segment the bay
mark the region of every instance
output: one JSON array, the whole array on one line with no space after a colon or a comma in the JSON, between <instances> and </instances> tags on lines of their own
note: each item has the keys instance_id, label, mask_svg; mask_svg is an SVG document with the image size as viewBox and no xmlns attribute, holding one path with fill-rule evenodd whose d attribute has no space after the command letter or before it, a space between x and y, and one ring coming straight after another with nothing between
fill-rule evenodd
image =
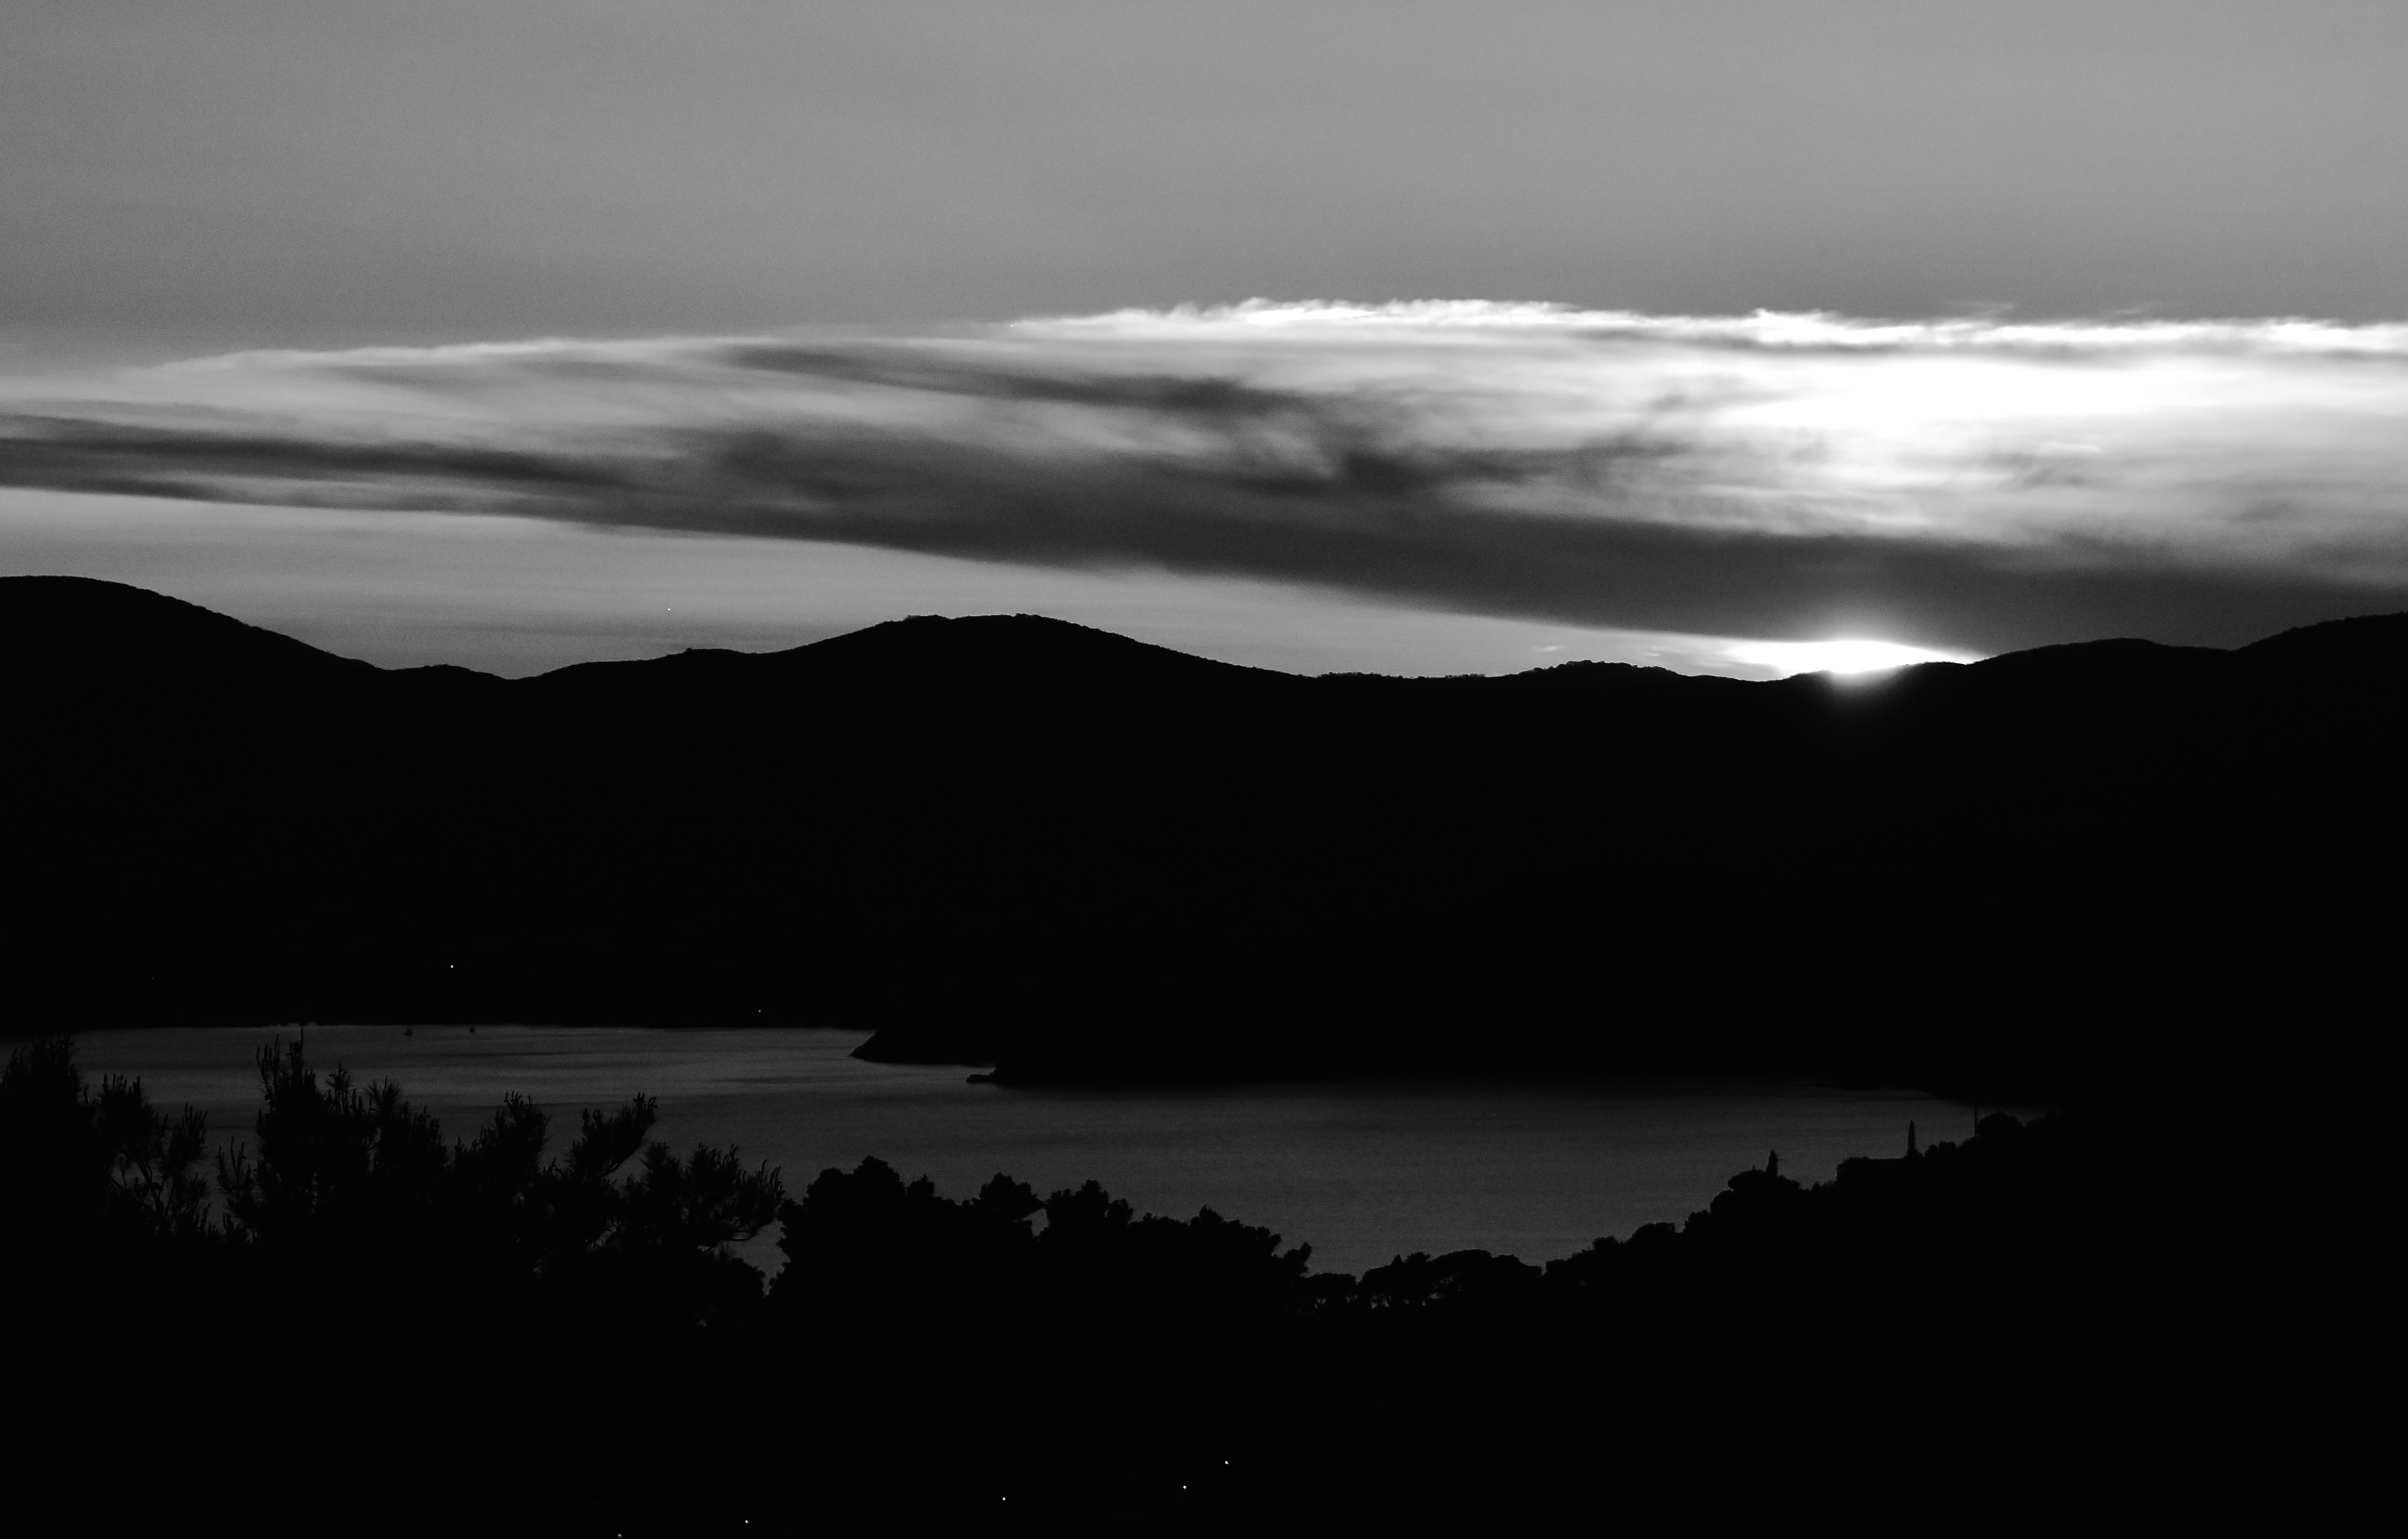
<instances>
[{"instance_id":1,"label":"bay","mask_svg":"<svg viewBox=\"0 0 2408 1539\"><path fill-rule=\"evenodd\" d=\"M564 1151L582 1108L617 1106L638 1092L659 1098L657 1136L683 1152L698 1142L737 1144L744 1161L778 1167L792 1196L822 1171L877 1155L909 1179L928 1174L946 1196L966 1197L998 1171L1049 1192L1095 1178L1139 1210L1185 1218L1203 1206L1312 1246L1313 1270L1358 1272L1405 1253L1480 1248L1541 1262L1703 1207L1729 1176L1778 1151L1783 1172L1807 1182L1828 1178L1844 1158L1901 1153L1913 1120L1926 1143L1970 1133L1974 1108L1912 1090L1758 1082L1353 1083L1159 1088L1029 1088L968 1084L963 1068L867 1063L850 1056L866 1034L845 1030L311 1026L308 1029L149 1028L79 1034L79 1060L87 1074L137 1074L154 1101L207 1111L215 1142L249 1137L259 1097L254 1053L275 1038L301 1039L312 1065L394 1082L454 1138L469 1137L509 1091L523 1092L553 1114L554 1152ZM767 1272L781 1264L772 1231L744 1248Z\"/></svg>"}]
</instances>

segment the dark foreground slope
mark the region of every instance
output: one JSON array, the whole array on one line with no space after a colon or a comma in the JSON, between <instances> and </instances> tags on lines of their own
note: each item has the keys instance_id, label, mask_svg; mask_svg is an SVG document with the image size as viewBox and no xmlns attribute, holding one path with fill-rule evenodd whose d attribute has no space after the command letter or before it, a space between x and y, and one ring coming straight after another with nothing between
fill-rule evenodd
<instances>
[{"instance_id":1,"label":"dark foreground slope","mask_svg":"<svg viewBox=\"0 0 2408 1539\"><path fill-rule=\"evenodd\" d=\"M1371 1067L1848 1073L2044 1097L2181 1065L2340 1067L2380 1025L2364 991L2386 984L2407 829L2397 792L2408 617L2339 621L2229 653L2111 640L1850 681L1751 683L1578 663L1499 679L1297 678L1208 662L1043 618L912 619L770 655L705 651L506 682L457 669L374 670L137 590L71 580L0 579L17 957L11 1006L28 1018L821 1020L880 1026L885 1052L999 1063L1005 1077L1301 1072Z\"/></svg>"},{"instance_id":2,"label":"dark foreground slope","mask_svg":"<svg viewBox=\"0 0 2408 1539\"><path fill-rule=\"evenodd\" d=\"M684 1535L945 1531L1066 1532L1682 1532L1911 1528L1942 1517L1971 1531L2328 1529L2383 1492L2378 1254L2366 1211L2312 1186L2266 1201L2236 1128L2158 1141L2093 1117L1986 1118L1971 1142L1843 1164L1834 1181L1803 1188L1767 1158L1695 1213L1540 1267L1481 1252L1402 1258L1358 1276L1311 1273L1309 1249L1208 1209L1186 1220L1138 1215L1094 1183L1043 1196L1000 1174L977 1193L941 1194L871 1159L781 1188L720 1149L643 1148L652 1109L642 1099L551 1140L542 1110L514 1097L480 1129L441 1129L393 1089L321 1074L290 1048L262 1054L262 1109L248 1129L199 1129L121 1082L79 1083L66 1043L27 1045L0 1072L0 1304L20 1343L0 1402L19 1506L73 1514L97 1531ZM785 1264L769 1284L726 1248L776 1215ZM216 1183L222 1225L201 1224L207 1136L248 1132Z\"/></svg>"}]
</instances>

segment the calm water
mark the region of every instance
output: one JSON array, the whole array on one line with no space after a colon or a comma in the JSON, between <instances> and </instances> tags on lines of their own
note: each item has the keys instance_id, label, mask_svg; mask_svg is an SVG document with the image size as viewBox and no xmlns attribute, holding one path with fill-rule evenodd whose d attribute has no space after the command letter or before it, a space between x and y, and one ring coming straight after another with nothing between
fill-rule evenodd
<instances>
[{"instance_id":1,"label":"calm water","mask_svg":"<svg viewBox=\"0 0 2408 1539\"><path fill-rule=\"evenodd\" d=\"M614 1105L639 1092L660 1099L659 1135L683 1150L698 1141L738 1143L747 1163L768 1160L796 1195L820 1170L876 1154L910 1178L930 1174L946 1196L966 1197L999 1170L1047 1192L1094 1177L1140 1210L1186 1217L1201 1205L1312 1245L1315 1269L1357 1272L1405 1252L1479 1247L1541 1262L1702 1206L1730 1174L1779 1150L1784 1174L1827 1180L1843 1158L1901 1152L1910 1118L1930 1138L1965 1136L1972 1109L1914 1092L1775 1084L1595 1084L1568 1086L1324 1086L1163 1090L1032 1090L966 1084L967 1070L862 1063L848 1057L864 1034L831 1030L660 1030L573 1028L315 1028L306 1035L311 1063L398 1081L407 1098L441 1117L447 1136L465 1137L513 1089L552 1111L555 1150L564 1149L580 1107ZM263 1029L162 1028L83 1034L78 1045L84 1072L139 1074L154 1101L203 1107L215 1133L247 1136L258 1102L253 1051L277 1033ZM766 1236L747 1250L767 1271L781 1260Z\"/></svg>"}]
</instances>

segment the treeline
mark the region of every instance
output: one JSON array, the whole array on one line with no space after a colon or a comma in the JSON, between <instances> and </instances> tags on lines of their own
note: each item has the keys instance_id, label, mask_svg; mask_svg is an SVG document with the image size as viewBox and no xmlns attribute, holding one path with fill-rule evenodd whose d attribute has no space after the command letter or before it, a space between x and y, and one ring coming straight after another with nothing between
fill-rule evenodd
<instances>
[{"instance_id":1,"label":"treeline","mask_svg":"<svg viewBox=\"0 0 2408 1539\"><path fill-rule=\"evenodd\" d=\"M550 1115L515 1094L468 1140L447 1143L435 1117L411 1106L390 1081L360 1086L340 1067L322 1077L281 1041L257 1054L262 1100L250 1140L215 1152L212 1182L206 1118L189 1107L172 1118L150 1102L137 1080L108 1075L94 1092L75 1067L72 1041L53 1036L20 1047L0 1077L0 1224L21 1240L12 1269L23 1284L72 1277L79 1287L133 1270L217 1268L228 1279L268 1287L301 1282L373 1286L414 1303L488 1309L509 1299L645 1311L670 1321L695 1321L759 1295L759 1273L728 1253L771 1222L781 1195L775 1173L740 1169L732 1152L701 1145L684 1159L648 1137L656 1105L645 1096L609 1115L588 1110L564 1158L547 1159Z\"/></svg>"},{"instance_id":2,"label":"treeline","mask_svg":"<svg viewBox=\"0 0 2408 1539\"><path fill-rule=\"evenodd\" d=\"M2170 1184L2167 1163L2084 1120L1985 1117L1974 1138L1886 1159L1855 1159L1813 1187L1765 1168L1738 1173L1704 1211L1538 1266L1480 1251L1403 1257L1358 1276L1311 1272L1309 1248L1206 1210L1184 1221L1139 1215L1094 1183L1044 1197L1003 1174L959 1199L869 1158L785 1196L778 1174L706 1145L681 1158L650 1137L652 1102L586 1114L561 1149L542 1110L513 1097L468 1138L452 1140L393 1087L314 1072L293 1046L260 1054L262 1104L246 1139L213 1158L201 1118L151 1107L135 1081L85 1082L56 1038L21 1047L0 1077L0 1216L15 1368L7 1392L19 1470L93 1514L322 1532L776 1532L941 1518L988 1527L1107 1521L1176 1531L1576 1517L1713 1526L1820 1515L1906 1523L1955 1509L2028 1519L2145 1517L2243 1500L2267 1466L2225 1459L2235 1426L2258 1425L2275 1344L2233 1314L2242 1255L2213 1206ZM772 1281L733 1253L776 1219L785 1263Z\"/></svg>"}]
</instances>

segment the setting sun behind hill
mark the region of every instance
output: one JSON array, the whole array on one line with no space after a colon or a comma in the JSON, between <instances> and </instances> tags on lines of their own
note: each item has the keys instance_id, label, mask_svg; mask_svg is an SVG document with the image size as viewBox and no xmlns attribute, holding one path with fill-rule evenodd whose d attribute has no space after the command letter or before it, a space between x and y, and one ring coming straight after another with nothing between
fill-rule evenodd
<instances>
[{"instance_id":1,"label":"setting sun behind hill","mask_svg":"<svg viewBox=\"0 0 2408 1539\"><path fill-rule=\"evenodd\" d=\"M1837 639L1821 641L1789 642L1742 642L1727 648L1727 655L1738 661L1779 669L1784 673L1827 672L1837 674L1856 674L1930 662L1968 662L1979 660L1976 656L1867 639Z\"/></svg>"}]
</instances>

